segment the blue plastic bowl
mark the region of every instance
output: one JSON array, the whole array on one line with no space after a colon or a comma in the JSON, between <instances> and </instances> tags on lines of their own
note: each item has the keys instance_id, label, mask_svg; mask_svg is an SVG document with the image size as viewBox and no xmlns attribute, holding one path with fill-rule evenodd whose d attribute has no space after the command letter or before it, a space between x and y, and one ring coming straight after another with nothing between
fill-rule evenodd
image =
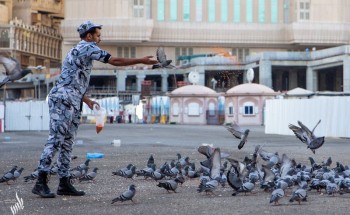
<instances>
[{"instance_id":1,"label":"blue plastic bowl","mask_svg":"<svg viewBox=\"0 0 350 215\"><path fill-rule=\"evenodd\" d=\"M86 156L87 160L88 159L103 158L105 155L101 153L87 153Z\"/></svg>"}]
</instances>

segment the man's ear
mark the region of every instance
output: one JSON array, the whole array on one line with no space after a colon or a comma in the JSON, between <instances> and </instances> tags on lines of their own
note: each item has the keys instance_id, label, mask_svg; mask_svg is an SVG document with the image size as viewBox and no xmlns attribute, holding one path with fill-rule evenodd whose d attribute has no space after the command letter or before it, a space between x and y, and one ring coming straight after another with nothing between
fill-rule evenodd
<instances>
[{"instance_id":1,"label":"man's ear","mask_svg":"<svg viewBox=\"0 0 350 215\"><path fill-rule=\"evenodd\" d=\"M90 41L92 39L92 35L93 34L89 33L86 35L86 39Z\"/></svg>"}]
</instances>

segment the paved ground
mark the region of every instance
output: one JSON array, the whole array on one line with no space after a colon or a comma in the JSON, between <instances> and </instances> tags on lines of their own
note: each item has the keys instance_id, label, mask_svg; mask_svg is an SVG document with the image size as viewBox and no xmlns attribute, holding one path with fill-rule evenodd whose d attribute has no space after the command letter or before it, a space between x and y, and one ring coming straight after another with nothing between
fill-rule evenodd
<instances>
[{"instance_id":1,"label":"paved ground","mask_svg":"<svg viewBox=\"0 0 350 215\"><path fill-rule=\"evenodd\" d=\"M77 187L86 191L87 195L82 197L75 197L59 196L54 199L41 199L31 193L32 183L24 183L22 178L16 183L10 185L0 184L0 215L12 214L10 207L16 203L16 192L23 201L24 208L15 213L18 214L114 214L256 214L349 214L348 207L350 198L350 194L332 197L321 195L313 191L308 193L308 201L300 205L288 203L289 197L282 198L280 206L273 206L268 203L270 195L256 188L256 194L232 196L233 190L229 186L217 189L216 196L206 196L196 192L198 180L187 180L183 186L178 188L178 193L169 194L163 189L157 187L155 181L138 178L134 180L129 180L116 176L112 176L111 172L132 163L140 169L144 167L149 156L153 154L158 165L175 158L178 152L185 156L189 156L199 167L199 161L203 160L205 156L200 155L196 149L201 143L210 143L220 147L222 151L229 152L231 156L241 160L246 155L250 155L257 144L263 144L266 151L284 153L302 163L308 164L307 158L312 155L319 163L332 155L333 163L339 161L345 164L350 164L350 139L343 139L327 138L324 146L318 150L315 155L293 136L268 135L264 133L264 127L258 126L249 127L251 131L249 141L241 151L237 149L238 141L221 126L155 125L114 124L108 125L98 136L93 125L81 125L77 140L83 140L83 145L76 145L73 152L79 158L71 162L73 167L85 161L86 152L99 152L105 154L105 158L92 160L89 166L100 168L95 183L77 183ZM29 175L37 165L37 161L47 137L47 131L42 132L11 132L0 134L0 176L14 165L26 168L21 176ZM132 183L137 186L136 203L131 202L110 204L112 198L125 190ZM53 191L57 190L58 180L54 175L50 182L50 186ZM121 147L116 147L110 144L113 139L121 139Z\"/></svg>"}]
</instances>

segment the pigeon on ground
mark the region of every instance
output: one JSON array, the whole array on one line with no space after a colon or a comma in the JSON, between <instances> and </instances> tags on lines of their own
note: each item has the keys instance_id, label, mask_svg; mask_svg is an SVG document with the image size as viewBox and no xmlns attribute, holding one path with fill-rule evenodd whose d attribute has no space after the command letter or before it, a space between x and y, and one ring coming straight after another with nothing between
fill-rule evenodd
<instances>
[{"instance_id":1,"label":"pigeon on ground","mask_svg":"<svg viewBox=\"0 0 350 215\"><path fill-rule=\"evenodd\" d=\"M298 120L299 127L292 124L289 124L289 127L293 132L297 138L307 145L307 148L310 148L315 155L315 150L321 147L324 143L324 136L322 137L317 137L314 135L314 131L315 129L321 121L320 119L319 121L313 129L312 131L311 131L304 125L299 121Z\"/></svg>"},{"instance_id":2,"label":"pigeon on ground","mask_svg":"<svg viewBox=\"0 0 350 215\"><path fill-rule=\"evenodd\" d=\"M19 169L17 171L17 168L14 172L12 180L15 182L16 182L17 178L19 178L21 176L22 172L24 169L23 167Z\"/></svg>"},{"instance_id":3,"label":"pigeon on ground","mask_svg":"<svg viewBox=\"0 0 350 215\"><path fill-rule=\"evenodd\" d=\"M23 69L22 71L20 64L17 60L13 58L9 58L2 56L0 56L0 64L3 64L4 67L6 72L5 74L6 76L0 83L0 88L7 83L11 81L13 82L22 78L28 74L33 72L29 69Z\"/></svg>"},{"instance_id":4,"label":"pigeon on ground","mask_svg":"<svg viewBox=\"0 0 350 215\"><path fill-rule=\"evenodd\" d=\"M232 196L236 196L237 194L241 192L245 193L246 196L246 193L251 192L252 192L255 187L255 180L253 177L253 179L242 184L240 188L233 193Z\"/></svg>"},{"instance_id":5,"label":"pigeon on ground","mask_svg":"<svg viewBox=\"0 0 350 215\"><path fill-rule=\"evenodd\" d=\"M243 147L247 141L247 138L249 134L250 130L248 129L243 129L234 122L229 126L225 126L228 131L232 133L232 135L236 137L236 138L241 140L238 146L238 148L239 150L243 148Z\"/></svg>"},{"instance_id":6,"label":"pigeon on ground","mask_svg":"<svg viewBox=\"0 0 350 215\"><path fill-rule=\"evenodd\" d=\"M279 200L284 197L285 194L283 189L282 188L279 188L275 189L272 193L270 198L270 202L268 203L272 204L270 203L274 203L274 205L278 205L279 204Z\"/></svg>"},{"instance_id":7,"label":"pigeon on ground","mask_svg":"<svg viewBox=\"0 0 350 215\"><path fill-rule=\"evenodd\" d=\"M307 194L305 189L301 188L297 189L296 191L294 191L292 196L289 201L290 202L298 201L298 202L300 206L301 201L307 201Z\"/></svg>"},{"instance_id":8,"label":"pigeon on ground","mask_svg":"<svg viewBox=\"0 0 350 215\"><path fill-rule=\"evenodd\" d=\"M131 166L131 168L126 170L121 170L114 172L112 172L113 175L122 176L120 177L129 178L133 178L133 175L134 177L136 171L136 167L135 166Z\"/></svg>"},{"instance_id":9,"label":"pigeon on ground","mask_svg":"<svg viewBox=\"0 0 350 215\"><path fill-rule=\"evenodd\" d=\"M164 49L163 47L159 47L156 52L157 59L159 63L152 66L152 69L163 68L167 68L172 69L176 67L172 65L171 66L172 60L168 60L166 57L166 55L164 51Z\"/></svg>"},{"instance_id":10,"label":"pigeon on ground","mask_svg":"<svg viewBox=\"0 0 350 215\"><path fill-rule=\"evenodd\" d=\"M71 170L79 170L79 171L83 170L87 170L89 165L90 159L87 159L85 162L74 168Z\"/></svg>"},{"instance_id":11,"label":"pigeon on ground","mask_svg":"<svg viewBox=\"0 0 350 215\"><path fill-rule=\"evenodd\" d=\"M124 192L120 195L117 197L113 199L112 200L111 204L112 204L119 201L122 202L130 200L131 201L134 203L135 202L131 199L135 196L136 192L136 188L135 190L136 186L133 184L131 184L128 188L128 190Z\"/></svg>"},{"instance_id":12,"label":"pigeon on ground","mask_svg":"<svg viewBox=\"0 0 350 215\"><path fill-rule=\"evenodd\" d=\"M84 176L80 178L79 177L79 182L86 181L93 181L93 183L96 176L97 176L97 172L98 168L94 168L92 172L90 172Z\"/></svg>"},{"instance_id":13,"label":"pigeon on ground","mask_svg":"<svg viewBox=\"0 0 350 215\"><path fill-rule=\"evenodd\" d=\"M24 182L27 182L36 180L38 178L38 174L39 174L37 169L35 169L30 175L26 176L24 176Z\"/></svg>"},{"instance_id":14,"label":"pigeon on ground","mask_svg":"<svg viewBox=\"0 0 350 215\"><path fill-rule=\"evenodd\" d=\"M178 186L178 183L181 181L177 178L169 180L163 182L159 182L158 187L161 187L167 190L168 194L170 191L174 191L172 192L176 193L176 190Z\"/></svg>"},{"instance_id":15,"label":"pigeon on ground","mask_svg":"<svg viewBox=\"0 0 350 215\"><path fill-rule=\"evenodd\" d=\"M6 182L7 185L9 181L13 179L14 175L15 170L16 172L17 166L14 166L11 170L5 173L0 179L0 183Z\"/></svg>"}]
</instances>

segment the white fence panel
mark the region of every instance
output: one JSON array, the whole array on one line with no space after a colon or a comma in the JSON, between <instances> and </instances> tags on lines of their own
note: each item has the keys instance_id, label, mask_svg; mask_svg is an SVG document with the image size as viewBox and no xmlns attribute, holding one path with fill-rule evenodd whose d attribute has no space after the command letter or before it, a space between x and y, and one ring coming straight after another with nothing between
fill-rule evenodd
<instances>
[{"instance_id":1,"label":"white fence panel","mask_svg":"<svg viewBox=\"0 0 350 215\"><path fill-rule=\"evenodd\" d=\"M5 108L5 131L15 131L48 130L49 125L48 124L48 118L49 120L47 103L44 101L30 101L26 102L18 101L7 101Z\"/></svg>"},{"instance_id":2,"label":"white fence panel","mask_svg":"<svg viewBox=\"0 0 350 215\"><path fill-rule=\"evenodd\" d=\"M289 123L297 125L297 121L300 121L311 129L315 126L318 121L321 120L321 122L315 130L315 136L342 137L350 137L350 130L348 125L350 121L350 114L349 109L350 101L350 97L317 97L312 99L291 99L269 100L266 101L265 116L265 133L287 135L293 135L292 131L287 127Z\"/></svg>"}]
</instances>

